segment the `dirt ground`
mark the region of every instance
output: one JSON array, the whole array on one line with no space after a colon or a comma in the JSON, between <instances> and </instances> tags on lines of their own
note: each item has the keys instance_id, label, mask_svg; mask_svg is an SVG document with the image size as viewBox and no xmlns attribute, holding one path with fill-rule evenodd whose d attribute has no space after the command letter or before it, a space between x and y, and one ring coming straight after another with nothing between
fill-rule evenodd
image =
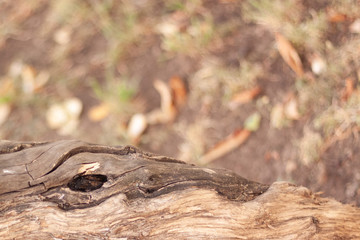
<instances>
[{"instance_id":1,"label":"dirt ground","mask_svg":"<svg viewBox=\"0 0 360 240\"><path fill-rule=\"evenodd\" d=\"M144 150L181 159L199 165L199 159L210 149L236 130L243 127L246 120L251 114L257 112L261 117L260 125L243 144L208 164L210 167L231 169L242 176L260 182L270 184L275 181L289 181L345 203L360 205L360 143L358 122L354 121L337 131L343 122L338 123L328 135L325 124L315 127L318 119L333 119L327 114L330 108L347 115L349 109L354 110L356 115L360 114L358 103L348 109L341 101L342 92L346 89L345 79L351 77L354 88L350 94L355 94L359 80L359 59L354 58L360 55L359 33L349 33L349 26L360 17L359 12L346 14L326 1L284 1L298 4L304 12L318 16L328 14L332 8L341 20L331 22L323 30L319 44L333 46L320 51L328 62L340 61L334 51L339 51L351 40L359 44L353 51L358 52L347 65L332 75L318 76L312 73L310 56L315 50L308 47L310 36L304 36L303 45L294 43L302 61L305 75L310 81L301 79L287 64L277 50L274 27L249 18L243 3L229 0L217 1L60 1L47 1L37 0L30 3L16 0L0 2L0 75L3 88L1 102L10 106L11 111L0 127L0 139L24 141L43 141L74 138L96 143L113 145L134 144L126 135L126 127L134 113L147 113L161 106L161 97L152 84L157 79L167 82L174 76L178 76L186 83L187 97L185 105L179 108L175 120L164 124L149 125L136 145ZM47 124L46 113L51 106L72 97L78 98L83 105L76 129L67 134L61 134ZM296 99L299 116L283 120L287 123L275 127L273 120L274 106L287 104L288 99ZM24 66L30 66L32 77L44 71L50 76L45 84L29 93L24 90L26 75ZM232 95L258 85L262 89L259 96L234 108L228 107ZM103 118L95 121L89 117L89 111L102 102L110 102L111 107ZM114 95L112 91L122 80L136 89L130 98ZM318 144L311 141L319 138L321 143L310 158L304 146ZM22 65L22 73L15 77L11 72L19 61ZM289 12L289 21L294 25L304 23L305 15L295 22ZM93 84L95 80L103 93L100 98ZM5 89L5 83L13 82L12 87ZM334 82L327 79L335 74ZM248 72L239 70L250 66Z\"/></svg>"}]
</instances>

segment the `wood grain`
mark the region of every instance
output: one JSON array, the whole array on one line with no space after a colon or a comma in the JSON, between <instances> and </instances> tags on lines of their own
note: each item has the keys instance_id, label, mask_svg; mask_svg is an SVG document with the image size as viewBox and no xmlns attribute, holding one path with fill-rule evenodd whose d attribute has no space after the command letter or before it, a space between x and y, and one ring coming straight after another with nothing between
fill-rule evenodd
<instances>
[{"instance_id":1,"label":"wood grain","mask_svg":"<svg viewBox=\"0 0 360 240\"><path fill-rule=\"evenodd\" d=\"M360 239L360 210L354 206L344 205L334 200L319 197L307 189L282 182L275 183L270 186L250 181L226 170L203 168L187 164L179 160L147 153L130 146L110 147L72 140L40 143L0 142L0 239Z\"/></svg>"}]
</instances>

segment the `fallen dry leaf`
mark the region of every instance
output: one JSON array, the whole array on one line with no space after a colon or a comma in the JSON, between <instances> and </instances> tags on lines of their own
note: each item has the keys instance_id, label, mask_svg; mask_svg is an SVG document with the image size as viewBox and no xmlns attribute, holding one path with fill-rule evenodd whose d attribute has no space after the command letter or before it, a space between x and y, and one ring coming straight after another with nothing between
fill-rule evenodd
<instances>
[{"instance_id":1,"label":"fallen dry leaf","mask_svg":"<svg viewBox=\"0 0 360 240\"><path fill-rule=\"evenodd\" d=\"M353 33L360 33L360 19L356 19L349 27L350 32Z\"/></svg>"},{"instance_id":2,"label":"fallen dry leaf","mask_svg":"<svg viewBox=\"0 0 360 240\"><path fill-rule=\"evenodd\" d=\"M311 64L311 68L314 74L319 75L325 71L326 69L326 64L324 59L317 54L314 54L311 58L310 60Z\"/></svg>"},{"instance_id":3,"label":"fallen dry leaf","mask_svg":"<svg viewBox=\"0 0 360 240\"><path fill-rule=\"evenodd\" d=\"M71 39L71 33L70 29L66 28L61 28L55 32L53 37L55 42L59 44L60 45L65 45L69 43Z\"/></svg>"},{"instance_id":4,"label":"fallen dry leaf","mask_svg":"<svg viewBox=\"0 0 360 240\"><path fill-rule=\"evenodd\" d=\"M48 81L50 77L49 73L45 71L41 71L39 74L32 66L26 65L22 67L21 77L22 79L22 88L24 93L31 94L41 89Z\"/></svg>"},{"instance_id":5,"label":"fallen dry leaf","mask_svg":"<svg viewBox=\"0 0 360 240\"><path fill-rule=\"evenodd\" d=\"M156 28L157 32L158 32L165 36L166 37L172 36L176 34L180 31L180 27L174 23L169 22L167 21L168 22L163 22L157 25Z\"/></svg>"},{"instance_id":6,"label":"fallen dry leaf","mask_svg":"<svg viewBox=\"0 0 360 240\"><path fill-rule=\"evenodd\" d=\"M110 106L108 103L102 102L104 103L100 103L100 104L93 107L88 111L88 115L87 113L89 119L94 122L98 122L102 120L107 117L110 113Z\"/></svg>"},{"instance_id":7,"label":"fallen dry leaf","mask_svg":"<svg viewBox=\"0 0 360 240\"><path fill-rule=\"evenodd\" d=\"M335 13L331 15L330 15L328 19L330 23L331 22L336 23L341 22L345 22L347 20L347 16L344 14L339 13Z\"/></svg>"},{"instance_id":8,"label":"fallen dry leaf","mask_svg":"<svg viewBox=\"0 0 360 240\"><path fill-rule=\"evenodd\" d=\"M232 98L229 103L229 107L232 109L234 109L240 105L251 101L260 94L261 90L262 89L258 86L255 86L254 88L246 90L243 91L235 94Z\"/></svg>"},{"instance_id":9,"label":"fallen dry leaf","mask_svg":"<svg viewBox=\"0 0 360 240\"><path fill-rule=\"evenodd\" d=\"M69 99L68 99L63 103L64 107L69 115L73 118L77 118L79 117L82 110L82 102L77 98L71 98Z\"/></svg>"},{"instance_id":10,"label":"fallen dry leaf","mask_svg":"<svg viewBox=\"0 0 360 240\"><path fill-rule=\"evenodd\" d=\"M161 123L165 123L169 122L169 118L168 120L165 115L161 109L158 108L151 111L145 115L146 117L146 119L149 125L152 125Z\"/></svg>"},{"instance_id":11,"label":"fallen dry leaf","mask_svg":"<svg viewBox=\"0 0 360 240\"><path fill-rule=\"evenodd\" d=\"M328 8L327 11L327 17L328 21L333 23L346 22L344 21L348 20L348 16L346 14L340 13L335 9L331 8Z\"/></svg>"},{"instance_id":12,"label":"fallen dry leaf","mask_svg":"<svg viewBox=\"0 0 360 240\"><path fill-rule=\"evenodd\" d=\"M300 114L298 108L298 103L295 97L292 97L285 103L284 108L284 113L287 119L294 120L298 120L300 118Z\"/></svg>"},{"instance_id":13,"label":"fallen dry leaf","mask_svg":"<svg viewBox=\"0 0 360 240\"><path fill-rule=\"evenodd\" d=\"M172 97L171 92L168 86L163 81L157 80L155 82L154 80L154 85L155 89L159 92L161 99L161 109L164 113L168 113L170 116L174 111L174 106Z\"/></svg>"},{"instance_id":14,"label":"fallen dry leaf","mask_svg":"<svg viewBox=\"0 0 360 240\"><path fill-rule=\"evenodd\" d=\"M66 111L62 105L63 104L53 104L48 110L46 114L46 118L48 126L52 129L57 129L67 123L68 117L66 113Z\"/></svg>"},{"instance_id":15,"label":"fallen dry leaf","mask_svg":"<svg viewBox=\"0 0 360 240\"><path fill-rule=\"evenodd\" d=\"M54 104L50 107L46 113L46 119L48 126L52 129L56 129L60 135L68 135L74 132L78 125L79 121L79 117L81 113L82 109L82 103L79 99L75 98L71 98L61 103Z\"/></svg>"},{"instance_id":16,"label":"fallen dry leaf","mask_svg":"<svg viewBox=\"0 0 360 240\"><path fill-rule=\"evenodd\" d=\"M244 124L244 128L250 131L257 131L259 129L261 121L261 115L257 112L251 115L245 120Z\"/></svg>"},{"instance_id":17,"label":"fallen dry leaf","mask_svg":"<svg viewBox=\"0 0 360 240\"><path fill-rule=\"evenodd\" d=\"M155 89L159 92L161 99L161 107L160 109L156 109L152 111L146 115L147 121L150 124L167 123L171 122L175 119L177 112L170 89L163 81L157 80L155 82L154 80L154 85Z\"/></svg>"},{"instance_id":18,"label":"fallen dry leaf","mask_svg":"<svg viewBox=\"0 0 360 240\"><path fill-rule=\"evenodd\" d=\"M50 73L46 71L40 71L37 75L35 79L35 85L34 90L37 91L41 90L44 85L49 81L50 77Z\"/></svg>"},{"instance_id":19,"label":"fallen dry leaf","mask_svg":"<svg viewBox=\"0 0 360 240\"><path fill-rule=\"evenodd\" d=\"M10 65L8 73L10 77L15 78L19 77L22 73L24 65L22 61L17 60L13 62Z\"/></svg>"},{"instance_id":20,"label":"fallen dry leaf","mask_svg":"<svg viewBox=\"0 0 360 240\"><path fill-rule=\"evenodd\" d=\"M198 161L202 164L207 164L224 155L228 153L238 147L242 144L248 139L252 132L246 129L239 129L237 130L236 130L230 135L225 139L217 144L211 149L203 156Z\"/></svg>"},{"instance_id":21,"label":"fallen dry leaf","mask_svg":"<svg viewBox=\"0 0 360 240\"><path fill-rule=\"evenodd\" d=\"M281 55L284 60L292 69L297 75L301 77L304 73L302 63L300 58L297 52L290 42L283 36L281 34L277 33L276 32L275 37L280 55Z\"/></svg>"},{"instance_id":22,"label":"fallen dry leaf","mask_svg":"<svg viewBox=\"0 0 360 240\"><path fill-rule=\"evenodd\" d=\"M173 76L170 80L169 83L172 93L174 100L175 105L179 107L183 106L184 105L186 101L187 93L186 87L184 82L181 78L177 76Z\"/></svg>"},{"instance_id":23,"label":"fallen dry leaf","mask_svg":"<svg viewBox=\"0 0 360 240\"><path fill-rule=\"evenodd\" d=\"M345 83L345 87L342 92L341 100L344 102L346 102L350 96L351 96L354 91L354 82L352 78L351 77L347 77L349 78L346 78Z\"/></svg>"},{"instance_id":24,"label":"fallen dry leaf","mask_svg":"<svg viewBox=\"0 0 360 240\"><path fill-rule=\"evenodd\" d=\"M296 97L291 93L290 93L287 98L284 102L275 104L272 109L270 115L270 123L272 127L279 129L289 125L291 122L291 120L296 120L300 119L301 115L299 111L298 101Z\"/></svg>"},{"instance_id":25,"label":"fallen dry leaf","mask_svg":"<svg viewBox=\"0 0 360 240\"><path fill-rule=\"evenodd\" d=\"M276 161L280 160L280 155L278 151L274 150L270 151L267 151L264 156L264 160L267 162L274 160Z\"/></svg>"},{"instance_id":26,"label":"fallen dry leaf","mask_svg":"<svg viewBox=\"0 0 360 240\"><path fill-rule=\"evenodd\" d=\"M140 113L136 113L138 114L133 115L128 125L127 132L128 137L130 138L131 142L136 144L140 139L140 137L143 133L147 127L147 120L145 115Z\"/></svg>"},{"instance_id":27,"label":"fallen dry leaf","mask_svg":"<svg viewBox=\"0 0 360 240\"><path fill-rule=\"evenodd\" d=\"M36 72L34 68L30 66L27 65L23 67L23 68L21 76L22 78L22 88L24 93L33 93L35 90L35 80Z\"/></svg>"},{"instance_id":28,"label":"fallen dry leaf","mask_svg":"<svg viewBox=\"0 0 360 240\"><path fill-rule=\"evenodd\" d=\"M58 129L58 131L57 131L59 135L63 135L64 136L73 134L77 128L79 124L79 119L74 118L70 118L65 125Z\"/></svg>"},{"instance_id":29,"label":"fallen dry leaf","mask_svg":"<svg viewBox=\"0 0 360 240\"><path fill-rule=\"evenodd\" d=\"M186 28L189 22L189 16L183 11L174 11L173 13L164 18L163 18L162 22L156 25L155 28L157 32L161 34L166 38L173 37L177 35L178 33L183 32Z\"/></svg>"}]
</instances>

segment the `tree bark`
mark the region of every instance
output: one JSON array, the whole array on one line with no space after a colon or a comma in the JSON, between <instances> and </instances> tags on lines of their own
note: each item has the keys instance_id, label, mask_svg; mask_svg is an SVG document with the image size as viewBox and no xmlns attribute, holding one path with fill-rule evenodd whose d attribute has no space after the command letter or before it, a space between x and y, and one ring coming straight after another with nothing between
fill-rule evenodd
<instances>
[{"instance_id":1,"label":"tree bark","mask_svg":"<svg viewBox=\"0 0 360 240\"><path fill-rule=\"evenodd\" d=\"M283 182L276 182L270 186L247 180L229 171L197 167L178 160L144 152L130 146L120 147L103 146L76 141L64 141L37 143L29 143L0 141L0 239L360 239L360 209L354 206L342 204L332 199L323 198L302 187Z\"/></svg>"}]
</instances>

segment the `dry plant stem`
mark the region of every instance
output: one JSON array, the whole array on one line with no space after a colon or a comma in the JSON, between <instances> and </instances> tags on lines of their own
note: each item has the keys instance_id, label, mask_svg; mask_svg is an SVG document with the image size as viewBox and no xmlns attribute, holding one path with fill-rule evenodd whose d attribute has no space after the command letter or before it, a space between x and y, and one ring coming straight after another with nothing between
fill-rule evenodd
<instances>
[{"instance_id":1,"label":"dry plant stem","mask_svg":"<svg viewBox=\"0 0 360 240\"><path fill-rule=\"evenodd\" d=\"M172 122L175 118L177 114L177 110L174 101L170 88L162 81L158 80L154 80L154 85L155 89L159 92L161 99L161 107L158 109L156 109L147 114L147 122L150 124L167 123Z\"/></svg>"},{"instance_id":2,"label":"dry plant stem","mask_svg":"<svg viewBox=\"0 0 360 240\"><path fill-rule=\"evenodd\" d=\"M269 186L247 180L228 171L196 167L174 159L146 153L132 147L112 147L89 144L78 141L64 141L44 143L22 143L1 141L0 149L0 239L7 239L136 239L337 239L360 239L360 209L312 194L308 189L281 182L275 183Z\"/></svg>"}]
</instances>

